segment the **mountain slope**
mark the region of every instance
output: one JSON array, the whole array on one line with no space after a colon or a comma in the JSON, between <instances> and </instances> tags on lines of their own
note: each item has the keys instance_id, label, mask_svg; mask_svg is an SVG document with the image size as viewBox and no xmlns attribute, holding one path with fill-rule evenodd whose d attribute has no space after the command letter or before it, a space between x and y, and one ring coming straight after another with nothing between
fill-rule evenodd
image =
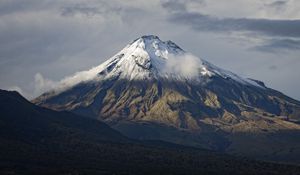
<instances>
[{"instance_id":1,"label":"mountain slope","mask_svg":"<svg viewBox=\"0 0 300 175\"><path fill-rule=\"evenodd\" d=\"M66 110L104 121L128 136L141 139L158 139L183 144L237 153L248 154L248 150L244 149L246 141L240 142L236 135L257 135L257 141L264 141L260 147L270 147L267 157L283 149L286 157L300 154L300 139L291 139L299 134L300 102L288 97L281 93L265 86L261 81L243 78L235 74L217 67L206 61L186 52L174 43L170 41L161 41L157 36L144 36L134 41L114 56L102 64L90 70L79 73L62 81L55 91L48 92L33 100L35 104L56 110ZM282 135L282 133L289 133L282 137L283 142L274 141L276 134ZM253 145L255 149L250 154L259 155L261 149ZM289 149L294 150L289 153Z\"/></svg>"},{"instance_id":2,"label":"mountain slope","mask_svg":"<svg viewBox=\"0 0 300 175\"><path fill-rule=\"evenodd\" d=\"M57 112L35 106L27 101L17 93L0 90L0 161L0 173L3 174L142 174L222 174L226 173L235 174L283 174L281 173L294 174L300 171L300 168L296 166L253 161L243 158L237 158L208 151L183 147L165 143L151 141L143 143L127 139L101 122L79 116L66 112Z\"/></svg>"},{"instance_id":3,"label":"mountain slope","mask_svg":"<svg viewBox=\"0 0 300 175\"><path fill-rule=\"evenodd\" d=\"M1 114L1 136L10 138L11 137L25 138L28 137L39 137L35 139L43 140L48 137L56 137L62 139L66 133L70 132L70 137L78 137L82 139L92 139L96 141L100 141L123 142L129 142L129 140L116 131L112 129L106 124L89 119L83 118L80 116L67 112L58 112L36 106L29 102L24 98L16 92L9 92L1 90L0 92L1 100L0 98Z\"/></svg>"}]
</instances>

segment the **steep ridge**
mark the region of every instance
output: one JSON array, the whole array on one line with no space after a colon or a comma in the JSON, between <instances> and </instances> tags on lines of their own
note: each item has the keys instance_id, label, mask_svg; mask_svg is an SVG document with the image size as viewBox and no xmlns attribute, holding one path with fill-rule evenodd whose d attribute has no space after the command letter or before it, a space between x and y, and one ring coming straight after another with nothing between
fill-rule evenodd
<instances>
[{"instance_id":1,"label":"steep ridge","mask_svg":"<svg viewBox=\"0 0 300 175\"><path fill-rule=\"evenodd\" d=\"M300 117L300 102L288 97L281 93L265 86L263 82L251 79L243 78L231 72L218 67L185 51L171 41L162 41L156 36L142 36L135 40L114 56L102 64L90 70L81 72L71 77L64 79L57 88L52 91L48 92L33 100L35 104L56 110L67 110L103 121L107 123L127 136L140 139L159 139L189 145L224 151L237 154L247 154L259 157L284 160L290 158L294 160L300 153L300 140L294 138L299 135L300 127L299 123ZM249 146L254 149L249 151L245 148ZM259 146L255 145L259 142Z\"/></svg>"}]
</instances>

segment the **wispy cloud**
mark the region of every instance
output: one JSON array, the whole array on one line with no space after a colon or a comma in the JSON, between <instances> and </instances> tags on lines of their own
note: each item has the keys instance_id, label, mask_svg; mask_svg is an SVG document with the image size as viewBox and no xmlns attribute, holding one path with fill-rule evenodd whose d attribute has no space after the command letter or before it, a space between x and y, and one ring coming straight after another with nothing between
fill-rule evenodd
<instances>
[{"instance_id":1,"label":"wispy cloud","mask_svg":"<svg viewBox=\"0 0 300 175\"><path fill-rule=\"evenodd\" d=\"M286 52L290 50L300 50L300 40L294 39L270 39L266 41L261 45L255 47L253 48L259 51L267 52L272 53L279 53Z\"/></svg>"},{"instance_id":2,"label":"wispy cloud","mask_svg":"<svg viewBox=\"0 0 300 175\"><path fill-rule=\"evenodd\" d=\"M283 10L285 9L287 4L289 1L290 0L278 0L270 3L266 3L265 5L266 7L274 9L278 11Z\"/></svg>"},{"instance_id":3,"label":"wispy cloud","mask_svg":"<svg viewBox=\"0 0 300 175\"><path fill-rule=\"evenodd\" d=\"M44 76L40 73L37 73L34 78L35 82L34 91L34 95L36 96L42 94L42 93L53 89L57 87L58 86L58 82L53 81L49 79L42 77Z\"/></svg>"},{"instance_id":4,"label":"wispy cloud","mask_svg":"<svg viewBox=\"0 0 300 175\"><path fill-rule=\"evenodd\" d=\"M110 4L103 2L102 2L100 6L98 3L88 4L73 4L65 6L61 8L61 15L64 16L70 16L83 15L87 17L104 16L112 15L113 14L117 14L121 12L122 8L119 6L111 6Z\"/></svg>"},{"instance_id":5,"label":"wispy cloud","mask_svg":"<svg viewBox=\"0 0 300 175\"><path fill-rule=\"evenodd\" d=\"M300 20L281 20L259 19L237 18L220 18L202 14L198 13L180 12L182 13L178 13L174 14L169 18L172 22L184 24L191 26L194 30L213 32L254 32L270 36L291 37L300 37Z\"/></svg>"}]
</instances>

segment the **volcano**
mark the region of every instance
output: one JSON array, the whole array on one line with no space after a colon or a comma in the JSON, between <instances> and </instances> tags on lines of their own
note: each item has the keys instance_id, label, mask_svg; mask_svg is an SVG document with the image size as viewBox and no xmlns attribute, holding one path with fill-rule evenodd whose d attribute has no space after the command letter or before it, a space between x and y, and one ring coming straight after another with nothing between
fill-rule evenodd
<instances>
[{"instance_id":1,"label":"volcano","mask_svg":"<svg viewBox=\"0 0 300 175\"><path fill-rule=\"evenodd\" d=\"M187 52L171 41L162 41L158 36L148 35L136 39L115 55L103 63L87 71L80 72L61 81L57 88L43 94L32 101L38 105L59 111L66 110L105 122L125 135L137 139L157 139L180 144L228 152L229 153L246 155L271 160L278 160L299 161L300 153L300 102L266 86L263 82L257 80L245 78L216 66Z\"/></svg>"}]
</instances>

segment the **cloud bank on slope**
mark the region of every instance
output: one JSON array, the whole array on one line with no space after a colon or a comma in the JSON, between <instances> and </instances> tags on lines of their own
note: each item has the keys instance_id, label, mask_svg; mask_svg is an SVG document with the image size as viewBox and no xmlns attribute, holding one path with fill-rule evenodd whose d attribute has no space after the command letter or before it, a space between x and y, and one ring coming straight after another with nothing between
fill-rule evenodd
<instances>
[{"instance_id":1,"label":"cloud bank on slope","mask_svg":"<svg viewBox=\"0 0 300 175\"><path fill-rule=\"evenodd\" d=\"M189 54L174 55L170 55L166 61L166 63L163 68L164 73L176 75L180 75L180 76L189 78L193 78L199 75L199 68L201 68L202 62L199 58L193 55L188 53Z\"/></svg>"}]
</instances>

